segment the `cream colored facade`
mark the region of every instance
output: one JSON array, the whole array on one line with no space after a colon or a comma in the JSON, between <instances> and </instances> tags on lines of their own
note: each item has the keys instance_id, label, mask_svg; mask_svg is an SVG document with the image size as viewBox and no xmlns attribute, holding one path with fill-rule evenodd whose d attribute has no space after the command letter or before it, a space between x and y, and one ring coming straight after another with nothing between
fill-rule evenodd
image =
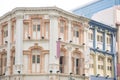
<instances>
[{"instance_id":1,"label":"cream colored facade","mask_svg":"<svg viewBox=\"0 0 120 80\"><path fill-rule=\"evenodd\" d=\"M72 14L56 7L46 7L34 8L30 7L32 8L16 8L1 17L0 18L0 76L0 80L52 80L67 80L70 78L70 74L72 71L72 78L76 80L83 80L88 78L89 77L84 77L83 74L89 75L88 72L89 64L85 64L87 55L85 54L89 54L87 46L83 44L88 42L84 36L88 36L87 35L88 22L89 20L83 17ZM57 52L56 41L60 40L60 58L57 57Z\"/></svg>"},{"instance_id":2,"label":"cream colored facade","mask_svg":"<svg viewBox=\"0 0 120 80\"><path fill-rule=\"evenodd\" d=\"M0 18L0 76L0 80L54 80L70 80L72 75L72 79L79 80L88 80L91 75L97 76L95 75L100 74L101 77L108 75L111 79L114 76L113 73L114 72L113 65L113 58L109 55L97 52L96 53L90 50L90 48L93 48L93 31L89 29L89 19L79 16L73 14L56 7L33 7L29 8L25 7L21 8L16 8L1 17ZM110 35L105 35L107 36L105 40L107 42L105 50L111 51L110 50L110 40L109 42ZM101 49L103 48L103 42L100 42L101 38L97 39L97 37L96 40L98 40L96 45ZM57 41L61 42L60 43L60 57L58 57L57 52ZM100 34L102 33L96 32L96 37L98 36L100 37L104 35ZM70 73L72 73L71 77ZM97 27L96 30L97 31Z\"/></svg>"}]
</instances>

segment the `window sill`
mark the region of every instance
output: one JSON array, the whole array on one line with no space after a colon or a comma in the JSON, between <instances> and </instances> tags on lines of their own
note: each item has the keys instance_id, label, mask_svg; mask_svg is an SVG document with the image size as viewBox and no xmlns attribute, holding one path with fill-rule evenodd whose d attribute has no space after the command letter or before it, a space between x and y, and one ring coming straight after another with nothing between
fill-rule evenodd
<instances>
[{"instance_id":1,"label":"window sill","mask_svg":"<svg viewBox=\"0 0 120 80\"><path fill-rule=\"evenodd\" d=\"M22 41L48 41L50 39L25 39Z\"/></svg>"}]
</instances>

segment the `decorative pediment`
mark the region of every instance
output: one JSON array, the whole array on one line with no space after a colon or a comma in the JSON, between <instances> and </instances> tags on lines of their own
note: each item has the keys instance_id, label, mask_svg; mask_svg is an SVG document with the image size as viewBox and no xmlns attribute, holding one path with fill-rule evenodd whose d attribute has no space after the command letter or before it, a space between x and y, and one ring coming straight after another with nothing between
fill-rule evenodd
<instances>
[{"instance_id":1,"label":"decorative pediment","mask_svg":"<svg viewBox=\"0 0 120 80\"><path fill-rule=\"evenodd\" d=\"M80 48L74 48L76 49L72 52L72 56L79 55L79 57L84 57L84 56L80 50L78 49Z\"/></svg>"},{"instance_id":2,"label":"decorative pediment","mask_svg":"<svg viewBox=\"0 0 120 80\"><path fill-rule=\"evenodd\" d=\"M42 50L44 49L40 46L38 46L38 43L35 43L33 47L32 45L29 49L31 50L36 49Z\"/></svg>"}]
</instances>

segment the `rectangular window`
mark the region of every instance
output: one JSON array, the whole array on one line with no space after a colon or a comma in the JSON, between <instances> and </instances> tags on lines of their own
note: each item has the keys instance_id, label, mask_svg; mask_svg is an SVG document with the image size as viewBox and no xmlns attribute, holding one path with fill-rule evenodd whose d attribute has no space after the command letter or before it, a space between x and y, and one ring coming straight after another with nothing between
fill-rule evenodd
<instances>
[{"instance_id":1,"label":"rectangular window","mask_svg":"<svg viewBox=\"0 0 120 80\"><path fill-rule=\"evenodd\" d=\"M91 33L89 33L89 39L92 40L93 40L93 34Z\"/></svg>"},{"instance_id":2,"label":"rectangular window","mask_svg":"<svg viewBox=\"0 0 120 80\"><path fill-rule=\"evenodd\" d=\"M46 32L50 31L49 30L49 23L47 22L45 23L46 27L45 25L46 29Z\"/></svg>"},{"instance_id":3,"label":"rectangular window","mask_svg":"<svg viewBox=\"0 0 120 80\"><path fill-rule=\"evenodd\" d=\"M63 69L64 68L60 67L60 72L63 73Z\"/></svg>"},{"instance_id":4,"label":"rectangular window","mask_svg":"<svg viewBox=\"0 0 120 80\"><path fill-rule=\"evenodd\" d=\"M40 31L40 25L37 25L37 31Z\"/></svg>"},{"instance_id":5,"label":"rectangular window","mask_svg":"<svg viewBox=\"0 0 120 80\"><path fill-rule=\"evenodd\" d=\"M5 62L4 66L6 66L7 61L7 57L5 55Z\"/></svg>"},{"instance_id":6,"label":"rectangular window","mask_svg":"<svg viewBox=\"0 0 120 80\"><path fill-rule=\"evenodd\" d=\"M37 55L37 63L40 63L40 55Z\"/></svg>"},{"instance_id":7,"label":"rectangular window","mask_svg":"<svg viewBox=\"0 0 120 80\"><path fill-rule=\"evenodd\" d=\"M76 67L78 67L79 61L79 59L76 59Z\"/></svg>"},{"instance_id":8,"label":"rectangular window","mask_svg":"<svg viewBox=\"0 0 120 80\"><path fill-rule=\"evenodd\" d=\"M112 67L110 65L110 71L112 71Z\"/></svg>"},{"instance_id":9,"label":"rectangular window","mask_svg":"<svg viewBox=\"0 0 120 80\"><path fill-rule=\"evenodd\" d=\"M110 70L109 67L110 66L107 66L107 70Z\"/></svg>"},{"instance_id":10,"label":"rectangular window","mask_svg":"<svg viewBox=\"0 0 120 80\"><path fill-rule=\"evenodd\" d=\"M107 40L107 44L110 44L111 43L111 39L110 35L108 35Z\"/></svg>"},{"instance_id":11,"label":"rectangular window","mask_svg":"<svg viewBox=\"0 0 120 80\"><path fill-rule=\"evenodd\" d=\"M32 63L35 63L35 55L32 55Z\"/></svg>"},{"instance_id":12,"label":"rectangular window","mask_svg":"<svg viewBox=\"0 0 120 80\"><path fill-rule=\"evenodd\" d=\"M99 41L99 35L97 35L97 41Z\"/></svg>"},{"instance_id":13,"label":"rectangular window","mask_svg":"<svg viewBox=\"0 0 120 80\"><path fill-rule=\"evenodd\" d=\"M101 35L100 38L101 40L99 41L103 42L103 37Z\"/></svg>"},{"instance_id":14,"label":"rectangular window","mask_svg":"<svg viewBox=\"0 0 120 80\"><path fill-rule=\"evenodd\" d=\"M60 63L62 66L63 62L63 56L60 56Z\"/></svg>"},{"instance_id":15,"label":"rectangular window","mask_svg":"<svg viewBox=\"0 0 120 80\"><path fill-rule=\"evenodd\" d=\"M100 65L98 65L98 69L100 69Z\"/></svg>"},{"instance_id":16,"label":"rectangular window","mask_svg":"<svg viewBox=\"0 0 120 80\"><path fill-rule=\"evenodd\" d=\"M64 65L63 64L64 60L64 56L60 56L60 62L59 60L60 68L60 72L63 73L64 71Z\"/></svg>"},{"instance_id":17,"label":"rectangular window","mask_svg":"<svg viewBox=\"0 0 120 80\"><path fill-rule=\"evenodd\" d=\"M15 65L15 57L13 57L13 65Z\"/></svg>"},{"instance_id":18,"label":"rectangular window","mask_svg":"<svg viewBox=\"0 0 120 80\"><path fill-rule=\"evenodd\" d=\"M63 21L61 21L60 24L60 33L64 33L65 22Z\"/></svg>"},{"instance_id":19,"label":"rectangular window","mask_svg":"<svg viewBox=\"0 0 120 80\"><path fill-rule=\"evenodd\" d=\"M76 37L79 37L79 31L76 31Z\"/></svg>"},{"instance_id":20,"label":"rectangular window","mask_svg":"<svg viewBox=\"0 0 120 80\"><path fill-rule=\"evenodd\" d=\"M102 71L104 68L104 66L102 64L101 67Z\"/></svg>"},{"instance_id":21,"label":"rectangular window","mask_svg":"<svg viewBox=\"0 0 120 80\"><path fill-rule=\"evenodd\" d=\"M60 33L64 33L64 27L60 27Z\"/></svg>"},{"instance_id":22,"label":"rectangular window","mask_svg":"<svg viewBox=\"0 0 120 80\"><path fill-rule=\"evenodd\" d=\"M33 25L33 31L36 31L36 25Z\"/></svg>"}]
</instances>

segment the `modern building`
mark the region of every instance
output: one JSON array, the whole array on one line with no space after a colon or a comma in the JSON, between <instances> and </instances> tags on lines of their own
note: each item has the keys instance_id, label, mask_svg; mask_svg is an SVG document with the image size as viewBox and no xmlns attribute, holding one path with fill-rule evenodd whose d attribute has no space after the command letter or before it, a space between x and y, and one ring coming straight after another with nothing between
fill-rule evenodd
<instances>
[{"instance_id":1,"label":"modern building","mask_svg":"<svg viewBox=\"0 0 120 80\"><path fill-rule=\"evenodd\" d=\"M73 14L56 7L18 7L20 8L16 8L11 11L0 17L0 80L52 80L85 80L89 79L88 74L87 75L88 71L89 68L86 63L88 51L86 51L86 37L83 36L87 35L87 34L89 19ZM112 61L111 56L110 60Z\"/></svg>"},{"instance_id":2,"label":"modern building","mask_svg":"<svg viewBox=\"0 0 120 80\"><path fill-rule=\"evenodd\" d=\"M117 57L118 55L117 60L117 68L118 66L117 71L117 76L118 76L120 77L120 35L119 36L120 32L120 28L119 30L120 26L120 0L97 0L93 2L86 5L82 7L76 8L78 9L73 10L73 13L80 15L82 15L88 18L90 18L94 20L108 25L113 27L117 28L117 40L116 44L117 48L116 47ZM118 80L120 80L120 78L119 78Z\"/></svg>"}]
</instances>

